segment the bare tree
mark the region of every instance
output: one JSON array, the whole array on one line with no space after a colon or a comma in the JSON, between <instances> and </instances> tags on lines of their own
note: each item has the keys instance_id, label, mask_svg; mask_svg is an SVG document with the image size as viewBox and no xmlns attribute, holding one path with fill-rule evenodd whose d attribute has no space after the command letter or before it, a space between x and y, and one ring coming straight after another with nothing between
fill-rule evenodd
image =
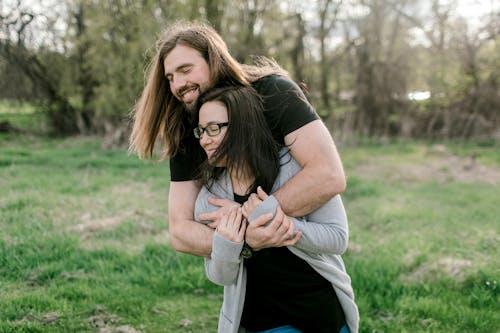
<instances>
[{"instance_id":1,"label":"bare tree","mask_svg":"<svg viewBox=\"0 0 500 333\"><path fill-rule=\"evenodd\" d=\"M294 22L296 34L293 38L293 45L290 50L289 53L292 65L293 72L295 80L299 82L303 82L304 80L303 70L305 62L304 55L305 50L304 41L306 34L305 22L304 21L301 13L296 13L292 15L292 19Z\"/></svg>"},{"instance_id":2,"label":"bare tree","mask_svg":"<svg viewBox=\"0 0 500 333\"><path fill-rule=\"evenodd\" d=\"M222 27L222 19L226 2L222 0L205 0L205 5L206 17L207 19L212 25L216 31L220 32Z\"/></svg>"},{"instance_id":3,"label":"bare tree","mask_svg":"<svg viewBox=\"0 0 500 333\"><path fill-rule=\"evenodd\" d=\"M320 20L318 35L320 46L320 92L323 105L328 111L331 107L330 102L330 97L329 84L332 70L332 62L327 50L328 40L333 29L337 23L337 16L342 4L342 0L335 1L331 0L323 0L318 2L318 12Z\"/></svg>"},{"instance_id":4,"label":"bare tree","mask_svg":"<svg viewBox=\"0 0 500 333\"><path fill-rule=\"evenodd\" d=\"M494 130L495 126L499 126L500 93L498 86L499 69L492 64L488 74L489 55L481 57L481 51L494 40L499 38L500 34L490 27L495 25L494 21L486 21L481 29L474 31L469 27L466 21L461 20L458 24L457 32L452 39L458 59L464 80L462 93L456 102L452 103L450 108L453 115L451 121L453 126L452 135L466 138ZM496 55L498 61L500 57Z\"/></svg>"},{"instance_id":5,"label":"bare tree","mask_svg":"<svg viewBox=\"0 0 500 333\"><path fill-rule=\"evenodd\" d=\"M57 58L57 54L50 50L36 49L34 45L35 41L28 39L30 26L36 21L44 15L34 12L25 2L18 0L16 7L11 8L7 15L1 15L3 37L0 41L0 54L10 66L17 68L24 75L36 86L42 91L46 99L49 118L53 128L57 129L59 133L68 134L76 133L78 130L76 126L75 117L76 111L69 101L68 98L61 93L59 88L60 78L60 69L49 66L43 59L44 55L46 54L53 58Z\"/></svg>"},{"instance_id":6,"label":"bare tree","mask_svg":"<svg viewBox=\"0 0 500 333\"><path fill-rule=\"evenodd\" d=\"M246 0L235 3L235 8L232 9L237 11L237 18L233 26L229 29L234 29L239 37L238 40L238 48L233 53L238 60L242 62L246 62L250 60L251 56L256 55L262 55L264 51L265 41L265 37L262 33L264 15L271 7L275 5L275 0Z\"/></svg>"},{"instance_id":7,"label":"bare tree","mask_svg":"<svg viewBox=\"0 0 500 333\"><path fill-rule=\"evenodd\" d=\"M96 79L92 70L92 65L89 61L90 41L87 37L87 29L85 17L86 12L85 7L81 1L76 4L73 14L75 29L76 29L75 36L76 42L75 55L77 67L77 76L76 81L80 88L81 102L81 111L77 113L76 122L80 133L84 134L88 134L92 129L95 112L94 111L92 103L95 97L94 89L98 86L98 80Z\"/></svg>"},{"instance_id":8,"label":"bare tree","mask_svg":"<svg viewBox=\"0 0 500 333\"><path fill-rule=\"evenodd\" d=\"M393 118L398 117L398 113L403 107L404 99L400 98L406 93L406 79L407 63L404 39L408 28L401 25L400 14L392 9L389 3L383 0L370 0L361 2L369 9L369 14L357 23L360 39L355 47L357 60L356 99L357 114L355 126L362 134L370 136L377 135L396 135L398 130L391 122ZM401 7L405 5L404 1L400 3Z\"/></svg>"},{"instance_id":9,"label":"bare tree","mask_svg":"<svg viewBox=\"0 0 500 333\"><path fill-rule=\"evenodd\" d=\"M431 109L424 119L424 132L429 136L437 136L445 138L454 137L468 137L482 133L494 131L494 127L498 125L498 117L491 113L500 104L497 86L498 69L488 70L485 65L481 66L481 61L479 54L490 42L498 39L500 28L498 17L500 13L491 13L485 16L482 29L471 30L469 24L465 19L457 18L454 12L456 1L448 2L433 0L430 7L430 15L426 17L420 17L406 12L401 8L393 7L407 20L422 32L430 45L427 49L428 55L432 59L428 73L428 80L432 95Z\"/></svg>"}]
</instances>

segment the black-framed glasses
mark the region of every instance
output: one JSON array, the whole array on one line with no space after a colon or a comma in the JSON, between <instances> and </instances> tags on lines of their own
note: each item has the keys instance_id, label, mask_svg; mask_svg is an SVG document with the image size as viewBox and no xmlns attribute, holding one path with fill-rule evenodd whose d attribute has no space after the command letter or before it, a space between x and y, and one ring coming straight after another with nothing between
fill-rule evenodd
<instances>
[{"instance_id":1,"label":"black-framed glasses","mask_svg":"<svg viewBox=\"0 0 500 333\"><path fill-rule=\"evenodd\" d=\"M219 134L222 127L230 125L229 124L229 122L223 122L221 123L213 123L209 124L205 127L198 127L194 128L194 135L197 139L201 139L204 133L208 133L206 134L211 137L215 136Z\"/></svg>"}]
</instances>

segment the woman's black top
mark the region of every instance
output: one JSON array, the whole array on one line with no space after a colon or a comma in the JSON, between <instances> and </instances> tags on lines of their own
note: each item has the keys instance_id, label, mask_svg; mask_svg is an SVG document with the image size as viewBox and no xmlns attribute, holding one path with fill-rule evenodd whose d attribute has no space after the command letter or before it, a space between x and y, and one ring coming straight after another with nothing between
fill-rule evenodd
<instances>
[{"instance_id":1,"label":"woman's black top","mask_svg":"<svg viewBox=\"0 0 500 333\"><path fill-rule=\"evenodd\" d=\"M338 333L345 322L344 313L331 283L314 270L308 263L295 255L287 247L269 248L254 252L254 256L244 261L247 269L247 280L245 300L241 322L242 326L251 331L265 330L285 325L291 325L305 333ZM246 197L235 195L235 200L241 203L246 201Z\"/></svg>"}]
</instances>

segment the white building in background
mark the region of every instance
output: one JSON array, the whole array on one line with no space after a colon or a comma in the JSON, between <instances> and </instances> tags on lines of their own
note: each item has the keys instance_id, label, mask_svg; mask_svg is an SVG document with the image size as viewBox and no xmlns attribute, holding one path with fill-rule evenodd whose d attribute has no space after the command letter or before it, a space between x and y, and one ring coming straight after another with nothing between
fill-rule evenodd
<instances>
[{"instance_id":1,"label":"white building in background","mask_svg":"<svg viewBox=\"0 0 500 333\"><path fill-rule=\"evenodd\" d=\"M430 91L412 91L407 94L408 99L416 101L420 101L429 99L431 96L431 95Z\"/></svg>"}]
</instances>

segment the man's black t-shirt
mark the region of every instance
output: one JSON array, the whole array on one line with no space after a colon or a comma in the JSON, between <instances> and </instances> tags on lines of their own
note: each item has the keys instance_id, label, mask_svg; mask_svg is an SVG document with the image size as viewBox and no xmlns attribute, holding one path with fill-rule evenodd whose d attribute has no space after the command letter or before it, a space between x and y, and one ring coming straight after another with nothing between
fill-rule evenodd
<instances>
[{"instance_id":1,"label":"man's black t-shirt","mask_svg":"<svg viewBox=\"0 0 500 333\"><path fill-rule=\"evenodd\" d=\"M298 85L289 79L282 76L272 75L260 79L253 84L254 89L259 93L263 100L264 114L266 121L270 128L274 138L279 144L284 144L284 137L290 133L312 121L319 119L319 117L302 92ZM179 153L170 159L170 165L171 181L182 181L193 180L198 172L198 168L206 157L198 142L190 130L187 137L182 141L185 148L183 152ZM191 125L194 128L196 124Z\"/></svg>"}]
</instances>

